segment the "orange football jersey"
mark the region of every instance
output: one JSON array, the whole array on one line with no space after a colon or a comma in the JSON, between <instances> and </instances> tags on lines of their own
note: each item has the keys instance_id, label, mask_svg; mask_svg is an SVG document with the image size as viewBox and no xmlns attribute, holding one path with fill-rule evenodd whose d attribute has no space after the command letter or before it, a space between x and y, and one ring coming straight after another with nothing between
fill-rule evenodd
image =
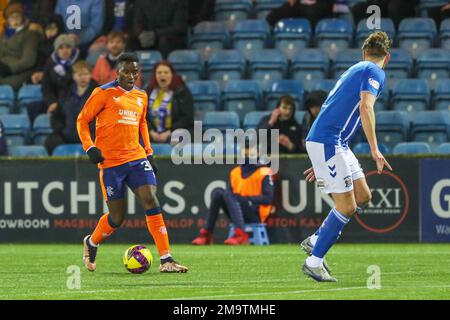
<instances>
[{"instance_id":1,"label":"orange football jersey","mask_svg":"<svg viewBox=\"0 0 450 320\"><path fill-rule=\"evenodd\" d=\"M119 86L116 80L95 89L84 106L77 119L77 128L79 136L85 151L94 146L100 150L105 159L103 164L99 164L99 168L107 168L116 166L139 159L144 158L153 153L151 146L146 119L148 104L148 98L146 92L136 87L129 91L127 91ZM92 140L88 124L96 119L95 144ZM143 137L144 149L139 142L139 133Z\"/></svg>"}]
</instances>

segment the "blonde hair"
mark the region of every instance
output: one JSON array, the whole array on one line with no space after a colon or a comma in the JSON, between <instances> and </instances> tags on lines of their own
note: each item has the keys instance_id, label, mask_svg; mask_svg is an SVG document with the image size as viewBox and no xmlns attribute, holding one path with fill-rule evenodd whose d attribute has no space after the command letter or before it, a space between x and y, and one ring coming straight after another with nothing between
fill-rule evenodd
<instances>
[{"instance_id":1,"label":"blonde hair","mask_svg":"<svg viewBox=\"0 0 450 320\"><path fill-rule=\"evenodd\" d=\"M369 56L380 59L384 58L389 52L391 45L391 41L386 33L382 31L378 31L371 33L365 41L361 49Z\"/></svg>"},{"instance_id":2,"label":"blonde hair","mask_svg":"<svg viewBox=\"0 0 450 320\"><path fill-rule=\"evenodd\" d=\"M72 72L75 73L81 72L81 71L85 69L91 72L91 67L86 61L82 60L78 61L72 65Z\"/></svg>"}]
</instances>

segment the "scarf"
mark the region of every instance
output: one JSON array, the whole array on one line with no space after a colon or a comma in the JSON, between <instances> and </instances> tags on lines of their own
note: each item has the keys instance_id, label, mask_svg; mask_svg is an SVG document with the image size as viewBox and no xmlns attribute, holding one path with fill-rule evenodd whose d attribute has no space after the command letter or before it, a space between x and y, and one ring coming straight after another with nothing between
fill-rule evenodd
<instances>
[{"instance_id":1,"label":"scarf","mask_svg":"<svg viewBox=\"0 0 450 320\"><path fill-rule=\"evenodd\" d=\"M12 37L17 33L21 31L24 27L26 25L23 25L17 28L6 27L5 30L4 34L7 39L11 38Z\"/></svg>"},{"instance_id":2,"label":"scarf","mask_svg":"<svg viewBox=\"0 0 450 320\"><path fill-rule=\"evenodd\" d=\"M62 59L58 56L57 51L54 51L51 57L55 63L56 64L53 68L57 75L64 77L67 73L67 72L75 61L77 60L79 54L79 50L78 49L74 49L73 48L71 57L69 59L65 60Z\"/></svg>"},{"instance_id":3,"label":"scarf","mask_svg":"<svg viewBox=\"0 0 450 320\"><path fill-rule=\"evenodd\" d=\"M158 118L158 123L157 132L160 133L166 131L166 119L169 114L170 116L170 111L168 110L167 105L171 102L173 94L173 91L169 91L164 94L163 100L161 104L157 109L153 109L153 106L157 97L158 93L158 89L154 88L149 98L149 105L148 109L149 109L153 118Z\"/></svg>"}]
</instances>

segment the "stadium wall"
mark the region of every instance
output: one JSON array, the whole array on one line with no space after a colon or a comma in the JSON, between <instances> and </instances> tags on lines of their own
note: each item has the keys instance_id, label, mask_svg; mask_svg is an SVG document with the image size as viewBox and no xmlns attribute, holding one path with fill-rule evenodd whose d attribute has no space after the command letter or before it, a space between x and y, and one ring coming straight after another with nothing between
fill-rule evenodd
<instances>
[{"instance_id":1,"label":"stadium wall","mask_svg":"<svg viewBox=\"0 0 450 320\"><path fill-rule=\"evenodd\" d=\"M99 186L97 168L83 158L50 160L40 159L27 160L11 159L0 160L0 243L76 243L94 228L99 217L106 209ZM361 163L367 175L368 182L373 191L372 203L363 214L354 218L346 228L342 242L450 242L450 159L436 159L416 157L390 157L389 160L395 171L377 175L372 159L362 158ZM231 165L173 165L169 159L159 159L159 179L158 192L172 243L188 243L193 239L204 222L211 191L217 187L224 187ZM322 196L317 188L303 180L302 172L309 167L309 160L304 156L283 158L280 163L280 171L276 178L277 189L275 202L277 210L267 221L269 236L272 243L296 243L313 232L322 222L332 203L330 196ZM108 241L121 242L144 243L150 241L142 209L129 191L128 215L121 231L113 235ZM228 232L228 221L222 216L218 223L215 238L219 244Z\"/></svg>"}]
</instances>

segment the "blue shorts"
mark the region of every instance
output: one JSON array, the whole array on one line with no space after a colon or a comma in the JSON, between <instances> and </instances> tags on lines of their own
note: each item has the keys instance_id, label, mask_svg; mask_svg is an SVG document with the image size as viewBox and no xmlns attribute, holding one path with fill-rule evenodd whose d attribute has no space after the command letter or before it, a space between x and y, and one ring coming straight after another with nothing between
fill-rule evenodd
<instances>
[{"instance_id":1,"label":"blue shorts","mask_svg":"<svg viewBox=\"0 0 450 320\"><path fill-rule=\"evenodd\" d=\"M133 161L118 166L102 169L100 169L100 182L104 199L108 202L109 201L124 199L125 196L126 186L133 190L144 185L156 185L156 178L149 161L145 158L137 160Z\"/></svg>"}]
</instances>

